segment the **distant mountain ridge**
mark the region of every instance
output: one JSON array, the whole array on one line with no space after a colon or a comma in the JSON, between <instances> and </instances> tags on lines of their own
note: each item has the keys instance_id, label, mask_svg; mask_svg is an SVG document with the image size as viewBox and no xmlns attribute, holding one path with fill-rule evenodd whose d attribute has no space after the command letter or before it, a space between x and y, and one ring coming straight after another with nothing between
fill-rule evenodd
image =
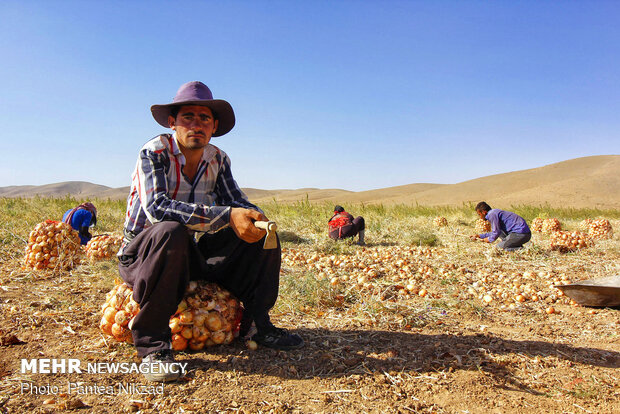
<instances>
[{"instance_id":1,"label":"distant mountain ridge","mask_svg":"<svg viewBox=\"0 0 620 414\"><path fill-rule=\"evenodd\" d=\"M620 155L601 155L573 159L536 168L488 176L453 184L419 183L358 192L354 192L341 189L320 189L314 188L271 190L248 188L243 189L251 201L259 204L274 201L283 202L308 201L341 204L379 204L459 205L486 200L491 206L506 207L513 205L544 205L580 208L620 208ZM39 186L16 186L0 187L0 197L32 197L37 195L45 197L63 197L69 195L79 199L125 199L129 193L129 187L113 188L81 181L71 181Z\"/></svg>"},{"instance_id":2,"label":"distant mountain ridge","mask_svg":"<svg viewBox=\"0 0 620 414\"><path fill-rule=\"evenodd\" d=\"M82 181L69 181L64 182L35 186L29 185L0 187L0 197L4 197L8 198L19 197L27 198L37 196L58 198L59 197L71 196L80 199L96 198L105 199L124 199L128 196L130 189L129 185L126 187L114 188Z\"/></svg>"}]
</instances>

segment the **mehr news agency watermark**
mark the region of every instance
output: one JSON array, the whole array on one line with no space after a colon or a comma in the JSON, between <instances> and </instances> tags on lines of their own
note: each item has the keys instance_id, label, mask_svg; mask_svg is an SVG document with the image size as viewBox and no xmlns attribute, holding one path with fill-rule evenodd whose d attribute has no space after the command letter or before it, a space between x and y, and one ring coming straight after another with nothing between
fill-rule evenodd
<instances>
[{"instance_id":1,"label":"mehr news agency watermark","mask_svg":"<svg viewBox=\"0 0 620 414\"><path fill-rule=\"evenodd\" d=\"M21 374L119 374L178 373L185 376L188 362L172 362L164 364L160 362L148 363L122 362L90 362L84 365L79 359L52 359L43 358L39 359L21 359ZM63 386L48 384L39 385L28 382L21 382L20 387L21 394L45 395L57 395L61 394L78 395L85 395L89 394L102 395L134 394L145 395L164 395L163 383L155 385L126 382L120 382L110 385L103 385L95 383L88 384L81 381L69 381Z\"/></svg>"}]
</instances>

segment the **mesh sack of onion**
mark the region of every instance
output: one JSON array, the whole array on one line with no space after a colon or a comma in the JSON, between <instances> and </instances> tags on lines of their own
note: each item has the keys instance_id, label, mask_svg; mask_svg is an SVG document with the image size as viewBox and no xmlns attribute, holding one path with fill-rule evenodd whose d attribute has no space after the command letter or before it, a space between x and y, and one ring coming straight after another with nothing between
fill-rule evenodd
<instances>
[{"instance_id":1,"label":"mesh sack of onion","mask_svg":"<svg viewBox=\"0 0 620 414\"><path fill-rule=\"evenodd\" d=\"M97 260L106 259L115 256L120 248L122 241L122 236L112 235L94 235L85 247L86 255L92 260Z\"/></svg>"},{"instance_id":2,"label":"mesh sack of onion","mask_svg":"<svg viewBox=\"0 0 620 414\"><path fill-rule=\"evenodd\" d=\"M559 251L563 253L570 252L585 248L593 245L593 241L587 234L580 232L556 231L550 235L551 249Z\"/></svg>"},{"instance_id":3,"label":"mesh sack of onion","mask_svg":"<svg viewBox=\"0 0 620 414\"><path fill-rule=\"evenodd\" d=\"M172 347L176 350L184 350L188 349L196 351L214 345L231 343L239 331L242 312L242 307L239 301L229 292L214 283L191 281L186 291L184 298L178 306L176 313L171 316L169 324L172 334ZM132 296L132 289L124 283L118 283L106 296L106 300L101 309L102 317L100 323L100 328L103 333L121 342L132 342L131 327L133 319L141 309Z\"/></svg>"},{"instance_id":4,"label":"mesh sack of onion","mask_svg":"<svg viewBox=\"0 0 620 414\"><path fill-rule=\"evenodd\" d=\"M29 235L28 243L25 249L25 253L23 261L23 268L37 270L70 270L81 262L82 250L78 233L68 224L52 220L47 220L36 225Z\"/></svg>"}]
</instances>

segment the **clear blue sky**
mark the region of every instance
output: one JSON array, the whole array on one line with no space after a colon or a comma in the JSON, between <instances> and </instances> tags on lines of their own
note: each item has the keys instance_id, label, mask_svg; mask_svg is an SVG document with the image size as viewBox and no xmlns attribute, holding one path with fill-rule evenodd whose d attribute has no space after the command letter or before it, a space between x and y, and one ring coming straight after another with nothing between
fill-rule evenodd
<instances>
[{"instance_id":1,"label":"clear blue sky","mask_svg":"<svg viewBox=\"0 0 620 414\"><path fill-rule=\"evenodd\" d=\"M0 2L0 122L4 160L0 165L0 186L50 183L77 180L117 187L129 185L138 150L149 138L166 131L151 118L150 105L170 102L181 83L199 79L211 88L216 98L229 100L236 112L237 124L231 133L211 141L230 155L234 174L240 186L268 189L313 187L364 190L420 182L453 183L492 174L536 167L581 156L620 153L620 1L286 1L5 1Z\"/></svg>"}]
</instances>

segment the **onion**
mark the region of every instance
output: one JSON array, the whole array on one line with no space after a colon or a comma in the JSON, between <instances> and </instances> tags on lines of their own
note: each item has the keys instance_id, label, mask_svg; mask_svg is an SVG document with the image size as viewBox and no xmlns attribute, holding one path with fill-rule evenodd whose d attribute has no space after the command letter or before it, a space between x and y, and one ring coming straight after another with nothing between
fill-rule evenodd
<instances>
[{"instance_id":1,"label":"onion","mask_svg":"<svg viewBox=\"0 0 620 414\"><path fill-rule=\"evenodd\" d=\"M205 342L200 341L195 339L191 339L189 342L189 348L194 351L198 351L203 349L205 346Z\"/></svg>"},{"instance_id":2,"label":"onion","mask_svg":"<svg viewBox=\"0 0 620 414\"><path fill-rule=\"evenodd\" d=\"M170 319L169 326L170 327L172 334L177 333L181 331L182 327L182 326L178 317L174 317L174 316Z\"/></svg>"},{"instance_id":3,"label":"onion","mask_svg":"<svg viewBox=\"0 0 620 414\"><path fill-rule=\"evenodd\" d=\"M211 334L211 340L216 344L223 344L226 339L226 333L223 331L216 331Z\"/></svg>"},{"instance_id":4,"label":"onion","mask_svg":"<svg viewBox=\"0 0 620 414\"><path fill-rule=\"evenodd\" d=\"M186 301L184 300L182 300L178 305L177 309L177 313L181 313L182 312L188 308L188 305Z\"/></svg>"},{"instance_id":5,"label":"onion","mask_svg":"<svg viewBox=\"0 0 620 414\"><path fill-rule=\"evenodd\" d=\"M220 318L218 313L211 311L208 315L205 322L206 326L212 331L217 331L221 328L222 324L222 322Z\"/></svg>"},{"instance_id":6,"label":"onion","mask_svg":"<svg viewBox=\"0 0 620 414\"><path fill-rule=\"evenodd\" d=\"M183 327L180 333L183 337L187 339L191 339L193 336L192 327L190 326L186 326L184 327Z\"/></svg>"},{"instance_id":7,"label":"onion","mask_svg":"<svg viewBox=\"0 0 620 414\"><path fill-rule=\"evenodd\" d=\"M173 334L172 336L171 345L173 350L178 350L178 351L186 349L188 345L188 343L187 339L182 336L178 334Z\"/></svg>"},{"instance_id":8,"label":"onion","mask_svg":"<svg viewBox=\"0 0 620 414\"><path fill-rule=\"evenodd\" d=\"M115 318L115 323L121 326L127 326L127 325L129 321L132 317L132 315L127 312L123 310L119 310L116 314L114 320Z\"/></svg>"},{"instance_id":9,"label":"onion","mask_svg":"<svg viewBox=\"0 0 620 414\"><path fill-rule=\"evenodd\" d=\"M207 316L207 314L198 311L194 311L195 313L193 317L193 325L196 326L203 326L206 318Z\"/></svg>"},{"instance_id":10,"label":"onion","mask_svg":"<svg viewBox=\"0 0 620 414\"><path fill-rule=\"evenodd\" d=\"M104 310L103 314L103 318L110 323L110 324L115 323L115 316L117 312L118 311L114 308L110 306L109 306Z\"/></svg>"},{"instance_id":11,"label":"onion","mask_svg":"<svg viewBox=\"0 0 620 414\"><path fill-rule=\"evenodd\" d=\"M209 331L206 328L202 327L198 327L198 334L193 338L196 339L198 341L204 342L211 336Z\"/></svg>"},{"instance_id":12,"label":"onion","mask_svg":"<svg viewBox=\"0 0 620 414\"><path fill-rule=\"evenodd\" d=\"M111 328L111 332L114 337L118 340L120 341L124 341L128 331L129 330L125 328L115 323L113 323Z\"/></svg>"},{"instance_id":13,"label":"onion","mask_svg":"<svg viewBox=\"0 0 620 414\"><path fill-rule=\"evenodd\" d=\"M101 321L100 322L100 329L106 334L112 336L112 332L111 329L113 324L111 323L106 319L102 317Z\"/></svg>"},{"instance_id":14,"label":"onion","mask_svg":"<svg viewBox=\"0 0 620 414\"><path fill-rule=\"evenodd\" d=\"M193 319L193 313L190 311L186 310L179 315L180 322L183 324L191 323Z\"/></svg>"}]
</instances>

